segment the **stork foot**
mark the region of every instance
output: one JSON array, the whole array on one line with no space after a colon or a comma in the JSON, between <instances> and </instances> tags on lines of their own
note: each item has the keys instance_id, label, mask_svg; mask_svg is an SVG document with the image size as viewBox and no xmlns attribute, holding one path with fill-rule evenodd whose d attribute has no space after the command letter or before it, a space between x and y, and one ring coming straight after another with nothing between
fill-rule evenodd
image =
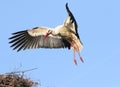
<instances>
[{"instance_id":1,"label":"stork foot","mask_svg":"<svg viewBox=\"0 0 120 87\"><path fill-rule=\"evenodd\" d=\"M77 61L74 57L74 64L77 65Z\"/></svg>"},{"instance_id":2,"label":"stork foot","mask_svg":"<svg viewBox=\"0 0 120 87\"><path fill-rule=\"evenodd\" d=\"M84 61L82 57L80 55L80 59L83 64L84 62Z\"/></svg>"}]
</instances>

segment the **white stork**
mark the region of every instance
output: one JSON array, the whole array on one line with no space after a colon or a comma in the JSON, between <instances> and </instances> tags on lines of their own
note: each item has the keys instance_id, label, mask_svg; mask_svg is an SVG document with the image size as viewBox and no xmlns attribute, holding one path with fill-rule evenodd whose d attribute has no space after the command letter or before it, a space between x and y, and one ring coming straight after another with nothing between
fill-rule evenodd
<instances>
[{"instance_id":1,"label":"white stork","mask_svg":"<svg viewBox=\"0 0 120 87\"><path fill-rule=\"evenodd\" d=\"M68 16L64 22L63 24L58 26L53 29L54 28L40 27L36 27L32 29L28 30L27 30L16 32L12 34L13 36L8 39L12 40L8 43L12 43L11 47L14 47L13 50L17 49L17 51L29 49L38 48L65 48L72 49L74 51L73 56L74 54L74 62L77 66L76 56L75 58L75 53L76 51L77 52L79 57L82 62L84 62L81 56L80 57L80 53L83 47L82 43L78 34L77 28L78 28L76 21L73 15L69 9L68 4L67 2L66 4L66 8L68 15Z\"/></svg>"}]
</instances>

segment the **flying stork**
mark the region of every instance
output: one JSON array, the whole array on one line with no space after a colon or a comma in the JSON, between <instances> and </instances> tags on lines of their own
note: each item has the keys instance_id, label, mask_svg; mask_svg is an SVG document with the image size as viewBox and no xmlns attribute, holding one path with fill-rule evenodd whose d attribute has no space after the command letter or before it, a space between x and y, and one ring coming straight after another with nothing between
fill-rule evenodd
<instances>
[{"instance_id":1,"label":"flying stork","mask_svg":"<svg viewBox=\"0 0 120 87\"><path fill-rule=\"evenodd\" d=\"M63 24L58 26L53 29L54 28L42 27L36 27L32 29L28 30L19 31L19 32L12 33L13 36L9 38L10 40L9 44L10 43L12 44L11 47L13 47L13 50L17 49L17 51L29 49L42 48L65 48L72 49L73 51L73 59L75 60L73 60L76 65L77 65L77 63L75 53L77 52L79 57L82 62L84 62L81 56L80 57L80 53L83 47L83 45L78 34L77 28L78 29L77 23L71 11L69 10L68 3L66 3L66 8L68 15L68 16L64 22Z\"/></svg>"}]
</instances>

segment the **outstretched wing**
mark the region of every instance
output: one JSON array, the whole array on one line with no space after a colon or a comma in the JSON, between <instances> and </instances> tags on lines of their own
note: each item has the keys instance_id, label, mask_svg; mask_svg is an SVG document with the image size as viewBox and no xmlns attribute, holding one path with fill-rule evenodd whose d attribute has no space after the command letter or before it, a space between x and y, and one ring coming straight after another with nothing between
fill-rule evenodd
<instances>
[{"instance_id":1,"label":"outstretched wing","mask_svg":"<svg viewBox=\"0 0 120 87\"><path fill-rule=\"evenodd\" d=\"M71 31L72 32L75 34L76 34L77 37L79 38L79 37L77 29L78 28L77 23L71 11L69 10L68 3L66 3L66 8L68 15L67 19L65 20L64 25L68 27Z\"/></svg>"},{"instance_id":2,"label":"outstretched wing","mask_svg":"<svg viewBox=\"0 0 120 87\"><path fill-rule=\"evenodd\" d=\"M12 34L13 36L9 38L10 40L9 44L10 43L12 44L11 47L13 47L13 50L17 49L17 51L29 49L38 48L68 48L66 47L70 48L70 44L65 40L58 36L54 36L50 35L45 39L44 36L48 31L50 28L37 27L35 28L31 29L33 30L26 30L17 32Z\"/></svg>"}]
</instances>

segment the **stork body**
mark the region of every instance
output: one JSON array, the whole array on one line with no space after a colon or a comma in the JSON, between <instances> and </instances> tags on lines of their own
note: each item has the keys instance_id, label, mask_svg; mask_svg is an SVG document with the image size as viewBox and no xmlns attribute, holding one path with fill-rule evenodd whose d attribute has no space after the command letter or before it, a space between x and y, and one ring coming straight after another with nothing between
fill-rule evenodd
<instances>
[{"instance_id":1,"label":"stork body","mask_svg":"<svg viewBox=\"0 0 120 87\"><path fill-rule=\"evenodd\" d=\"M80 52L81 52L83 45L82 47L82 43L78 34L77 28L77 24L75 19L73 15L69 9L68 6L68 4L66 4L66 9L68 13L68 16L64 22L63 25L60 25L53 29L54 28L41 27L37 27L30 30L26 30L13 33L13 36L8 39L12 40L8 43L12 43L11 47L15 47L12 49L17 49L17 51L29 49L36 48L65 48L72 49L74 52L74 63L77 64L75 54L75 52L77 52L81 61L83 62L83 60L81 56L80 57Z\"/></svg>"},{"instance_id":2,"label":"stork body","mask_svg":"<svg viewBox=\"0 0 120 87\"><path fill-rule=\"evenodd\" d=\"M81 52L83 46L82 45L81 41L80 40L73 31L70 30L69 27L62 25L58 26L53 30L49 30L51 31L50 34L52 34L54 36L59 36L64 39L66 40L71 44L73 44L70 42L74 42L78 47L77 46L77 51ZM73 46L71 45L70 48L73 49ZM49 33L49 32L48 31L48 33Z\"/></svg>"},{"instance_id":3,"label":"stork body","mask_svg":"<svg viewBox=\"0 0 120 87\"><path fill-rule=\"evenodd\" d=\"M47 32L45 38L49 35L50 35L50 34L54 36L58 36L66 40L70 45L70 50L71 48L74 52L74 63L77 64L76 57L75 56L75 52L77 52L79 57L82 62L84 62L81 56L80 57L80 53L82 49L83 48L82 43L79 38L78 38L74 32L75 31L70 30L69 27L68 27L64 25L60 25L58 26L53 30L49 30L49 32Z\"/></svg>"}]
</instances>

